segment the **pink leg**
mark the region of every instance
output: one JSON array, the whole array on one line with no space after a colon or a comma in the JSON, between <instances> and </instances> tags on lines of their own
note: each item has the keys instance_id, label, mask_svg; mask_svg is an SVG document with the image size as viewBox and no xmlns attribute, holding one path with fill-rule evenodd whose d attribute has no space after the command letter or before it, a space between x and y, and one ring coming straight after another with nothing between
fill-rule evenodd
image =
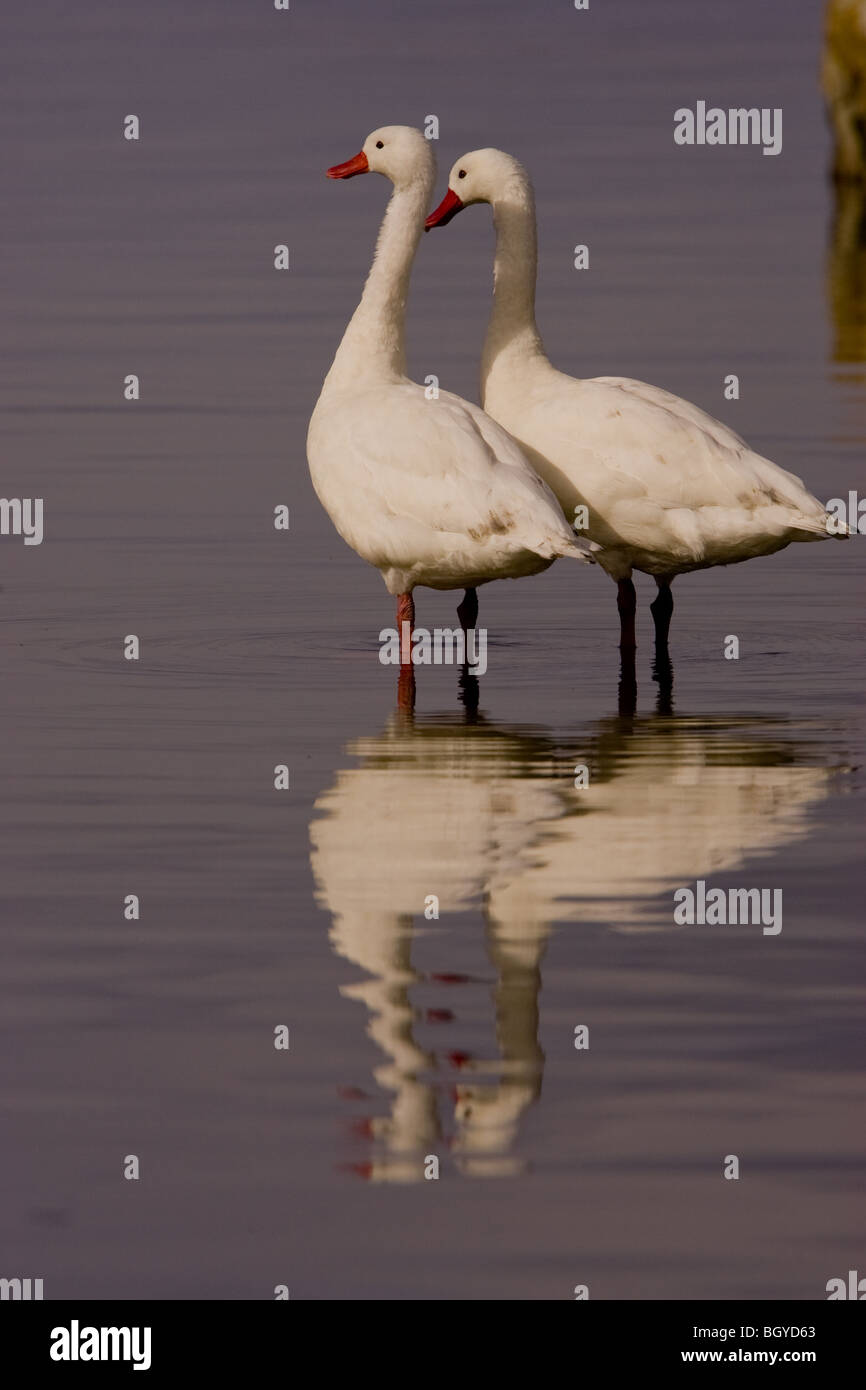
<instances>
[{"instance_id":1,"label":"pink leg","mask_svg":"<svg viewBox=\"0 0 866 1390\"><path fill-rule=\"evenodd\" d=\"M416 691L414 667L411 663L411 636L415 619L415 608L413 596L410 592L398 596L397 609L397 629L401 646L401 661L397 699L398 709L405 713L411 713L414 708ZM404 630L404 624L408 625Z\"/></svg>"},{"instance_id":2,"label":"pink leg","mask_svg":"<svg viewBox=\"0 0 866 1390\"><path fill-rule=\"evenodd\" d=\"M397 697L397 710L403 714L411 715L414 710L416 697L416 690L415 673L413 667L401 666L398 678Z\"/></svg>"},{"instance_id":3,"label":"pink leg","mask_svg":"<svg viewBox=\"0 0 866 1390\"><path fill-rule=\"evenodd\" d=\"M397 608L397 629L401 647L401 665L411 665L411 638L415 620L415 608L413 594L411 592L398 595ZM408 628L404 628L404 624L408 624Z\"/></svg>"}]
</instances>

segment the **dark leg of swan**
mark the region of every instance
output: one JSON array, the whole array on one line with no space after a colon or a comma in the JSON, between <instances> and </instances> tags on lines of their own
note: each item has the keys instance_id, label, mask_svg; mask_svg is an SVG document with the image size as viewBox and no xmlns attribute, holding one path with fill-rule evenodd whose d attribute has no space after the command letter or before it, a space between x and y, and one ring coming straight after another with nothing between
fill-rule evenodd
<instances>
[{"instance_id":1,"label":"dark leg of swan","mask_svg":"<svg viewBox=\"0 0 866 1390\"><path fill-rule=\"evenodd\" d=\"M462 629L466 632L476 627L478 612L478 601L476 588L465 589L464 598L457 608L457 613Z\"/></svg>"},{"instance_id":2,"label":"dark leg of swan","mask_svg":"<svg viewBox=\"0 0 866 1390\"><path fill-rule=\"evenodd\" d=\"M471 674L468 663L462 666L458 682L459 698L467 710L467 715L471 717L477 711L480 697L478 679ZM478 612L477 590L473 588L466 588L463 599L457 608L457 613L463 633L467 634L476 628Z\"/></svg>"},{"instance_id":3,"label":"dark leg of swan","mask_svg":"<svg viewBox=\"0 0 866 1390\"><path fill-rule=\"evenodd\" d=\"M667 650L670 624L674 606L671 590L672 576L657 576L656 581L658 588L658 593L656 598L650 606L655 626L655 638L657 652Z\"/></svg>"},{"instance_id":4,"label":"dark leg of swan","mask_svg":"<svg viewBox=\"0 0 866 1390\"><path fill-rule=\"evenodd\" d=\"M637 692L635 662L635 648L622 646L621 654L620 679L618 693L618 712L620 716L633 717L636 711L637 697Z\"/></svg>"},{"instance_id":5,"label":"dark leg of swan","mask_svg":"<svg viewBox=\"0 0 866 1390\"><path fill-rule=\"evenodd\" d=\"M466 710L466 722L470 723L474 722L478 711L480 700L480 689L478 679L472 674L468 665L464 664L461 669L458 679L458 698Z\"/></svg>"},{"instance_id":6,"label":"dark leg of swan","mask_svg":"<svg viewBox=\"0 0 866 1390\"><path fill-rule=\"evenodd\" d=\"M397 609L397 630L400 641L401 659L397 700L398 710L405 713L410 713L414 710L416 691L414 667L411 663L411 636L415 620L415 608L413 596L410 592L398 596ZM409 626L404 629L404 623Z\"/></svg>"},{"instance_id":7,"label":"dark leg of swan","mask_svg":"<svg viewBox=\"0 0 866 1390\"><path fill-rule=\"evenodd\" d=\"M619 612L621 628L620 649L625 650L634 650L636 646L635 629L636 593L632 579L619 580L617 586L617 604Z\"/></svg>"},{"instance_id":8,"label":"dark leg of swan","mask_svg":"<svg viewBox=\"0 0 866 1390\"><path fill-rule=\"evenodd\" d=\"M652 678L658 685L658 691L656 707L658 715L672 715L674 711L672 694L673 686L673 669L667 648L663 648L657 645L652 670Z\"/></svg>"}]
</instances>

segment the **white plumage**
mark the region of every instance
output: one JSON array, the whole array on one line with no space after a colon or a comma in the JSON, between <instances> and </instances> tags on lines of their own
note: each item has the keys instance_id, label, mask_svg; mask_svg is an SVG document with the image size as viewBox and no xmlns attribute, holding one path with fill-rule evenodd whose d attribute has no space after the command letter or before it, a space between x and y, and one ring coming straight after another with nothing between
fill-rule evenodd
<instances>
[{"instance_id":1,"label":"white plumage","mask_svg":"<svg viewBox=\"0 0 866 1390\"><path fill-rule=\"evenodd\" d=\"M577 507L588 508L587 537L602 547L597 560L634 598L630 580L633 568L652 574L666 592L674 576L690 570L734 563L778 550L792 542L827 538L827 508L809 493L800 479L751 451L736 433L695 406L657 387L621 377L578 380L555 369L547 358L534 318L537 251L534 199L528 174L514 158L494 149L469 153L453 165L447 197L427 220L428 227L448 221L461 207L473 202L491 202L497 234L493 306L482 358L482 399L485 410L514 435L571 520ZM655 617L666 640L670 610Z\"/></svg>"},{"instance_id":2,"label":"white plumage","mask_svg":"<svg viewBox=\"0 0 866 1390\"><path fill-rule=\"evenodd\" d=\"M435 179L435 160L429 142L412 127L385 127L370 135L357 158L328 172L339 179L369 170L382 173L395 184L363 296L345 334L312 416L308 437L308 457L313 486L341 536L367 561L379 569L391 594L409 596L418 584L438 589L473 588L494 579L528 575L546 569L557 556L588 558L563 518L555 499L510 437L478 408L445 391L434 400L405 374L404 320L410 273Z\"/></svg>"},{"instance_id":3,"label":"white plumage","mask_svg":"<svg viewBox=\"0 0 866 1390\"><path fill-rule=\"evenodd\" d=\"M582 555L555 502L513 441L477 407L443 391L437 399L426 399L424 388L405 380L322 394L309 428L308 447L311 473L318 496L346 543L381 571L389 592L398 596L420 585L437 589L472 588L494 579L527 575L543 570L560 554Z\"/></svg>"},{"instance_id":4,"label":"white plumage","mask_svg":"<svg viewBox=\"0 0 866 1390\"><path fill-rule=\"evenodd\" d=\"M728 564L773 552L796 540L827 538L827 509L808 493L800 479L753 452L737 434L690 403L651 385L623 378L573 379L545 364L525 363L517 386L508 363L488 375L484 396L490 410L520 437L569 514L581 503L589 508L588 536L603 546L598 562L615 578L627 577L633 568L655 575L669 575L720 564Z\"/></svg>"}]
</instances>

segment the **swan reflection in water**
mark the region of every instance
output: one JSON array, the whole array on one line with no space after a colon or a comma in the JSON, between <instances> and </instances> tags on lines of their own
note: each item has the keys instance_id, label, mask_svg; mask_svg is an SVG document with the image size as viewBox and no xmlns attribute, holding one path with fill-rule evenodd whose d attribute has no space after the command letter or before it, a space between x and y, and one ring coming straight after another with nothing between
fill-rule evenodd
<instances>
[{"instance_id":1,"label":"swan reflection in water","mask_svg":"<svg viewBox=\"0 0 866 1390\"><path fill-rule=\"evenodd\" d=\"M379 735L358 738L345 751L359 765L343 769L313 808L311 860L318 902L332 917L330 936L334 951L369 977L340 991L368 1010L367 1034L385 1055L373 1078L390 1099L389 1113L355 1126L369 1142L369 1159L354 1169L374 1181L422 1181L425 1154L447 1155L464 1176L506 1176L522 1170L522 1160L512 1152L523 1115L540 1095L544 1057L538 1038L541 963L553 923L594 923L619 932L683 930L673 924L672 891L697 879L732 870L808 835L813 807L828 796L833 769L816 765L816 748L793 736L784 721L659 717L603 719L571 744L543 729L497 727L478 714L465 721L397 713ZM442 967L427 976L412 965L413 933L440 929L424 919L425 902L436 894L440 921L457 912L480 914L492 971L497 1056L484 1060L456 1051L433 1047L417 1040L458 1022L449 1011L420 1009L416 995L434 982L449 986L447 1003L459 998L461 977L449 972L447 932L434 937ZM589 768L589 785L575 787L577 766ZM365 1100L363 1089L346 1093Z\"/></svg>"}]
</instances>

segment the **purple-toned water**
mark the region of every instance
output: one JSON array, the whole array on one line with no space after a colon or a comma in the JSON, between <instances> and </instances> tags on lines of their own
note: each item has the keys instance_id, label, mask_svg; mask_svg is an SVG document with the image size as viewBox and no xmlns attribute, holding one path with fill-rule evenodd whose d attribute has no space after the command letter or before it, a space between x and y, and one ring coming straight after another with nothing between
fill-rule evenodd
<instances>
[{"instance_id":1,"label":"purple-toned water","mask_svg":"<svg viewBox=\"0 0 866 1390\"><path fill-rule=\"evenodd\" d=\"M721 417L827 500L864 486L866 256L844 218L834 248L826 131L818 81L821 6L745 0L529 6L514 0L295 4L46 2L2 18L2 494L45 498L45 543L0 538L2 694L2 1276L43 1277L46 1297L270 1299L280 1283L296 1298L567 1299L584 1283L593 1298L812 1299L864 1257L854 1193L863 1147L863 542L794 547L772 558L683 578L675 587L672 697L651 678L650 582L640 584L637 714L619 713L615 592L603 574L561 564L537 578L481 591L490 645L476 713L451 668L421 670L414 722L395 713L395 676L376 656L393 608L379 577L343 546L312 492L305 461L305 423L364 278L388 189L380 178L334 186L322 176L379 124L439 118L440 191L458 154L491 143L522 157L535 179L540 221L539 323L554 362L577 375L629 374L671 389ZM476 208L420 247L409 320L412 374L473 397L490 294L490 212ZM784 109L784 152L675 147L673 111L697 101ZM784 929L673 925L672 891L696 882L783 890ZM418 622L451 625L454 597L419 591ZM141 401L122 399L126 374L140 375ZM572 269L577 243L590 245L590 272ZM128 112L142 120L138 143L121 138ZM276 244L290 246L291 271L273 270ZM726 374L740 375L741 400L723 399ZM424 1181L424 1156L440 1158L440 1181ZM726 635L740 637L740 661L722 658ZM274 790L275 765L290 767L290 791ZM740 1156L740 1181L722 1178L728 1154ZM140 637L140 660L123 659L126 635ZM278 504L291 509L290 531L273 529ZM140 896L140 921L124 920L128 894Z\"/></svg>"}]
</instances>

